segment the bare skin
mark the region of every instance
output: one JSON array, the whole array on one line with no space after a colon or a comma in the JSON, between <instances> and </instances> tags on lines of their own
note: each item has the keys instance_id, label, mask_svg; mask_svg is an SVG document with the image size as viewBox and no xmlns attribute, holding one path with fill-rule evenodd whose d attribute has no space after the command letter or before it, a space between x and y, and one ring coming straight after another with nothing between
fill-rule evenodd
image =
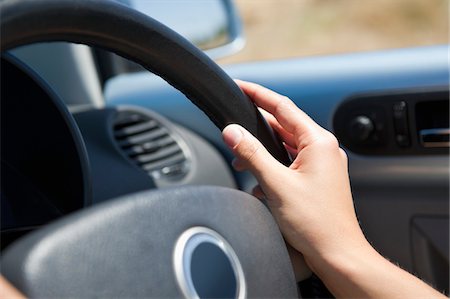
<instances>
[{"instance_id":1,"label":"bare skin","mask_svg":"<svg viewBox=\"0 0 450 299\"><path fill-rule=\"evenodd\" d=\"M286 240L293 248L304 255L307 265L317 274L336 297L383 298L447 298L424 282L386 260L366 240L357 220L350 188L346 154L340 147L334 135L321 127L302 111L289 99L257 84L236 80L239 86L260 109L270 125L281 135L287 149L295 159L288 168L273 158L258 140L242 127L235 124L227 126L223 131L223 138L236 157L233 166L239 171L250 170L260 183L254 190L254 195L260 198L264 197Z\"/></svg>"},{"instance_id":2,"label":"bare skin","mask_svg":"<svg viewBox=\"0 0 450 299\"><path fill-rule=\"evenodd\" d=\"M2 276L0 274L0 298L9 299L24 299L25 297Z\"/></svg>"},{"instance_id":3,"label":"bare skin","mask_svg":"<svg viewBox=\"0 0 450 299\"><path fill-rule=\"evenodd\" d=\"M232 150L237 158L233 164L237 170L250 170L261 184L254 189L254 195L260 198L265 198L285 238L292 247L290 251L292 260L296 269L303 269L300 251L304 256L306 263L323 281L334 295L339 298L447 298L414 276L391 263L374 250L364 237L357 220L353 204L348 174L346 154L339 146L335 137L316 123L287 98L253 83L237 81L242 90L259 106L269 123L283 138L286 148L296 158L290 166L286 167L274 159L256 138L243 128L237 125L228 125L223 132L224 140ZM0 275L0 298L26 298L1 276Z\"/></svg>"}]
</instances>

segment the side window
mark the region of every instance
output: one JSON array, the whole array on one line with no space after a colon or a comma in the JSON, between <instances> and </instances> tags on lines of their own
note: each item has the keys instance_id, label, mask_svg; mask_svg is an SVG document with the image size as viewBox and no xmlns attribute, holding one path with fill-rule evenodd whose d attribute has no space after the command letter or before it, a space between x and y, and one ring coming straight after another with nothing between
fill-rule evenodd
<instances>
[{"instance_id":1,"label":"side window","mask_svg":"<svg viewBox=\"0 0 450 299\"><path fill-rule=\"evenodd\" d=\"M325 55L341 53L442 44L448 42L448 0L378 0L374 1L344 0L235 0L238 9L242 20L247 43L243 50L235 55L219 61L224 63L274 59L315 55Z\"/></svg>"}]
</instances>

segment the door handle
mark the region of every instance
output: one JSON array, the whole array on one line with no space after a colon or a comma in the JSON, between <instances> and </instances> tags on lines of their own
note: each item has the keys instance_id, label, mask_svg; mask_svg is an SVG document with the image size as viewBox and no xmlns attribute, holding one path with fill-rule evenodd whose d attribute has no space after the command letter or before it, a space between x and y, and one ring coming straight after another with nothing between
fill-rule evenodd
<instances>
[{"instance_id":1,"label":"door handle","mask_svg":"<svg viewBox=\"0 0 450 299\"><path fill-rule=\"evenodd\" d=\"M419 131L420 143L421 141L422 146L427 147L450 147L450 142L449 138L450 134L450 128L435 128L431 129L424 129Z\"/></svg>"}]
</instances>

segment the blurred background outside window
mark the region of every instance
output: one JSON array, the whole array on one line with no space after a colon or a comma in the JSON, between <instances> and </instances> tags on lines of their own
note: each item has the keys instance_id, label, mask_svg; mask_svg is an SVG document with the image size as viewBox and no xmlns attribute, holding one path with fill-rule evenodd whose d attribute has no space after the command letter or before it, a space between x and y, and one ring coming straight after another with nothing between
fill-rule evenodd
<instances>
[{"instance_id":1,"label":"blurred background outside window","mask_svg":"<svg viewBox=\"0 0 450 299\"><path fill-rule=\"evenodd\" d=\"M242 20L246 42L245 47L235 55L221 59L217 62L224 63L230 63L318 55L323 55L394 48L400 48L441 44L448 43L448 28L449 0L287 0L234 0Z\"/></svg>"}]
</instances>

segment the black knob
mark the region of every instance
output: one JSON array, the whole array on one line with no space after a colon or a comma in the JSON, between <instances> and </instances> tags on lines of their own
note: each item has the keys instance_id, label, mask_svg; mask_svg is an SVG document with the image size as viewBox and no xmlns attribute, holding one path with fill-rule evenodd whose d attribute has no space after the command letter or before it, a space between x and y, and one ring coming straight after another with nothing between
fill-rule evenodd
<instances>
[{"instance_id":1,"label":"black knob","mask_svg":"<svg viewBox=\"0 0 450 299\"><path fill-rule=\"evenodd\" d=\"M356 117L351 121L350 126L350 132L349 132L351 139L357 142L362 142L367 140L374 130L374 126L373 122L369 117L362 115Z\"/></svg>"}]
</instances>

